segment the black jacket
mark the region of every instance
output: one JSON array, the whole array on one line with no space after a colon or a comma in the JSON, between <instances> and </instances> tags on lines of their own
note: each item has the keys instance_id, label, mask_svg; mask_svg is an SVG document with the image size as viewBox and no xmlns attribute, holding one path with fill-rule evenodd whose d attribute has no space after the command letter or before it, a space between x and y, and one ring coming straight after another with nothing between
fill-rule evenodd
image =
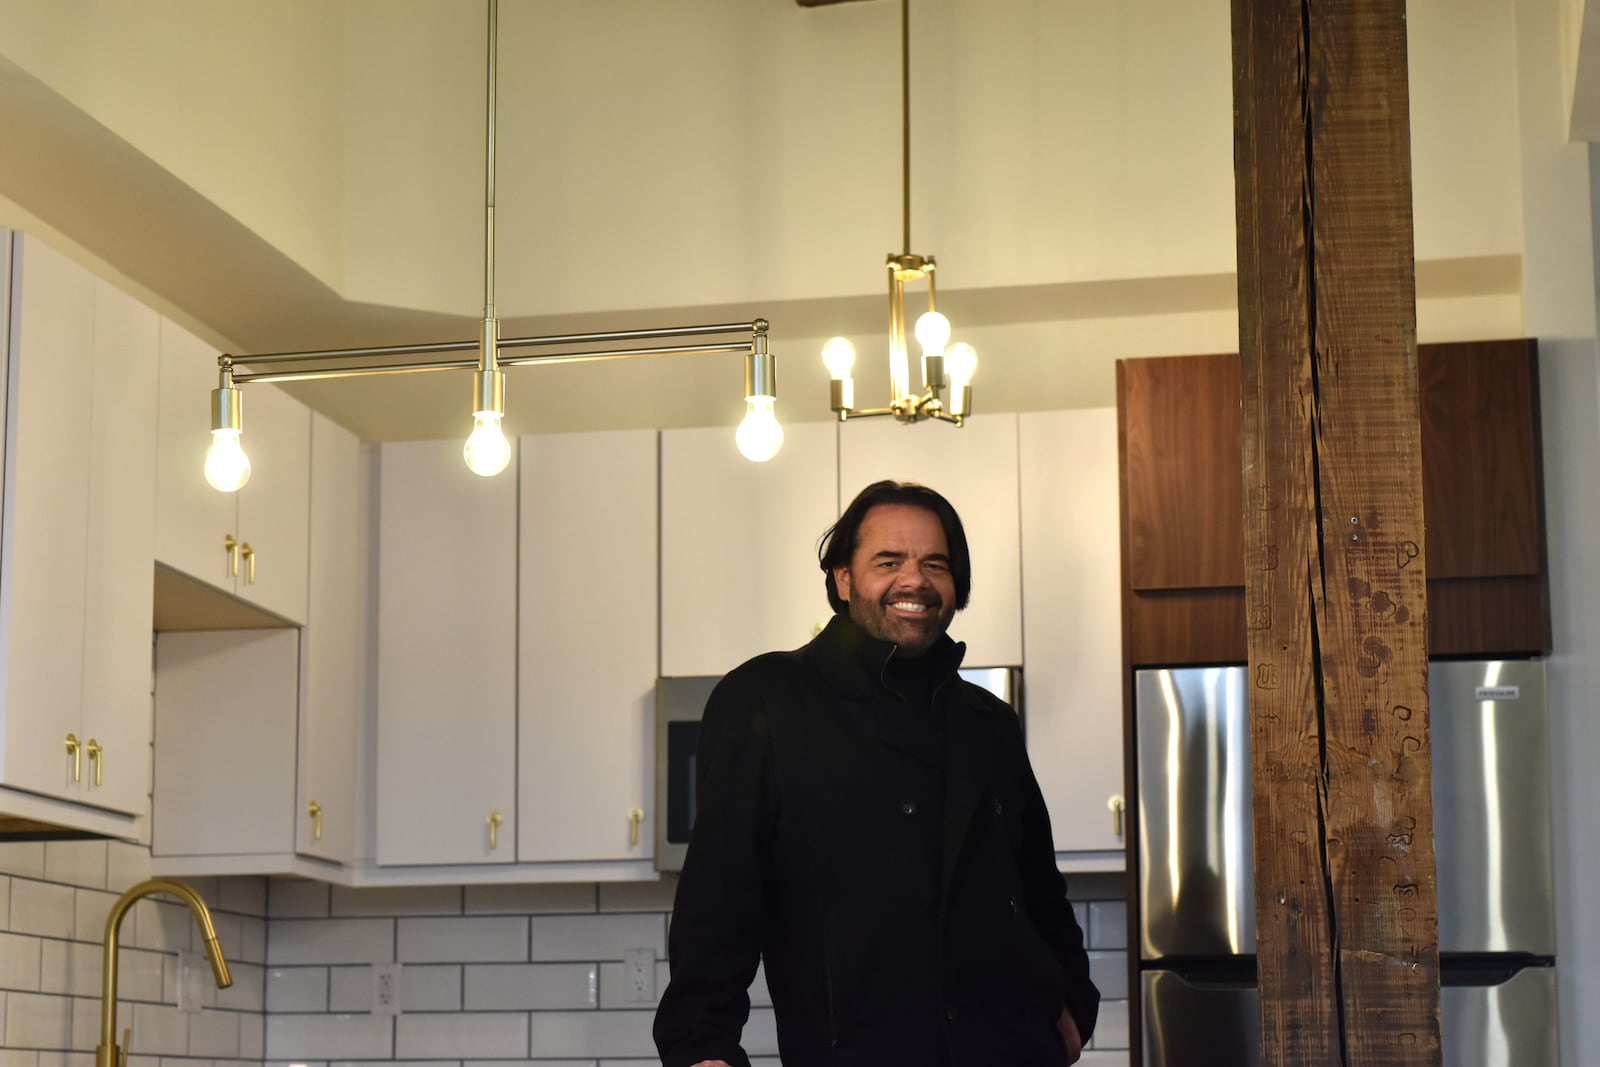
<instances>
[{"instance_id":1,"label":"black jacket","mask_svg":"<svg viewBox=\"0 0 1600 1067\"><path fill-rule=\"evenodd\" d=\"M884 681L894 646L871 638L844 617L836 617L818 638L799 651L761 655L721 680L705 708L698 760L698 812L674 905L669 942L671 981L661 1000L653 1032L665 1067L686 1067L707 1058L749 1065L738 1039L749 1012L747 989L763 957L776 1015L781 1056L786 1067L952 1063L956 1067L1060 1067L1066 1056L1054 1023L1065 1005L1086 1041L1094 1028L1099 998L1054 854L1048 817L1013 712L997 698L955 675L965 648L945 637L934 647L934 709L943 721L943 769L929 770L926 747L901 729L908 707Z\"/></svg>"}]
</instances>

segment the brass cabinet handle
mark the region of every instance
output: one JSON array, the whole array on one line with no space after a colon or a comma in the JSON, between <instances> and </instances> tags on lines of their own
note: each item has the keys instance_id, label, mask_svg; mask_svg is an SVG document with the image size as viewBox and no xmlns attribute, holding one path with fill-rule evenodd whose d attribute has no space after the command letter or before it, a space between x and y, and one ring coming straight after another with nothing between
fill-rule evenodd
<instances>
[{"instance_id":1,"label":"brass cabinet handle","mask_svg":"<svg viewBox=\"0 0 1600 1067\"><path fill-rule=\"evenodd\" d=\"M85 751L93 766L93 787L102 787L102 777L103 749L94 738L90 738L86 746Z\"/></svg>"},{"instance_id":2,"label":"brass cabinet handle","mask_svg":"<svg viewBox=\"0 0 1600 1067\"><path fill-rule=\"evenodd\" d=\"M239 572L239 560L241 543L232 534L226 534L224 540L224 546L229 558L229 577L237 577Z\"/></svg>"},{"instance_id":3,"label":"brass cabinet handle","mask_svg":"<svg viewBox=\"0 0 1600 1067\"><path fill-rule=\"evenodd\" d=\"M245 562L246 568L246 584L255 584L255 567L256 553L248 543L241 543L240 552Z\"/></svg>"},{"instance_id":4,"label":"brass cabinet handle","mask_svg":"<svg viewBox=\"0 0 1600 1067\"><path fill-rule=\"evenodd\" d=\"M308 806L308 813L312 819L313 833L313 841L320 842L322 835L322 824L323 808L317 801L311 800Z\"/></svg>"},{"instance_id":5,"label":"brass cabinet handle","mask_svg":"<svg viewBox=\"0 0 1600 1067\"><path fill-rule=\"evenodd\" d=\"M81 780L81 751L80 744L73 732L66 735L65 744L66 751L72 758L72 781L77 782Z\"/></svg>"},{"instance_id":6,"label":"brass cabinet handle","mask_svg":"<svg viewBox=\"0 0 1600 1067\"><path fill-rule=\"evenodd\" d=\"M639 843L639 835L640 825L645 815L644 809L638 807L632 807L628 814L630 825L630 845L636 847Z\"/></svg>"},{"instance_id":7,"label":"brass cabinet handle","mask_svg":"<svg viewBox=\"0 0 1600 1067\"><path fill-rule=\"evenodd\" d=\"M489 846L491 850L497 849L498 839L498 830L505 818L499 810L494 810L489 815L487 820L489 828Z\"/></svg>"},{"instance_id":8,"label":"brass cabinet handle","mask_svg":"<svg viewBox=\"0 0 1600 1067\"><path fill-rule=\"evenodd\" d=\"M1123 796L1119 794L1109 798L1107 806L1113 817L1113 830L1115 837L1123 838L1123 815L1125 808L1125 802Z\"/></svg>"}]
</instances>

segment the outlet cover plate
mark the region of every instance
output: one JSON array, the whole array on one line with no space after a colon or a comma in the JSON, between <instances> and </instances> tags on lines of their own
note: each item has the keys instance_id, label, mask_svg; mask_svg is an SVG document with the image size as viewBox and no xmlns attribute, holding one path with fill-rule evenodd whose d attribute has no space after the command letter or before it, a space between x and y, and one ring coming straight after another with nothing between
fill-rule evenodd
<instances>
[{"instance_id":1,"label":"outlet cover plate","mask_svg":"<svg viewBox=\"0 0 1600 1067\"><path fill-rule=\"evenodd\" d=\"M625 949L624 958L624 1002L631 1004L651 1004L656 1002L655 976L656 964L656 954L654 948Z\"/></svg>"},{"instance_id":2,"label":"outlet cover plate","mask_svg":"<svg viewBox=\"0 0 1600 1067\"><path fill-rule=\"evenodd\" d=\"M402 964L397 963L382 963L373 965L373 1016L395 1017L401 1014L400 1002L401 998Z\"/></svg>"}]
</instances>

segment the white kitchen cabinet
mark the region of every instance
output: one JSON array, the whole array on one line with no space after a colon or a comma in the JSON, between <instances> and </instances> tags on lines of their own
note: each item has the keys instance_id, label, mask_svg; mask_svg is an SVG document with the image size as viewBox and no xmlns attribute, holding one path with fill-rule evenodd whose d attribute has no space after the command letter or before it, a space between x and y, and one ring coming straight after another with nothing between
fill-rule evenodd
<instances>
[{"instance_id":1,"label":"white kitchen cabinet","mask_svg":"<svg viewBox=\"0 0 1600 1067\"><path fill-rule=\"evenodd\" d=\"M869 484L884 479L918 482L938 491L951 502L962 519L972 558L972 587L969 606L954 617L949 634L968 645L964 664L969 667L1018 665L1023 662L1019 528L1017 415L1008 413L968 417L963 427L927 423L907 427L890 418L850 421L839 428L839 481L841 509Z\"/></svg>"},{"instance_id":2,"label":"white kitchen cabinet","mask_svg":"<svg viewBox=\"0 0 1600 1067\"><path fill-rule=\"evenodd\" d=\"M306 619L310 452L310 411L271 383L242 386L243 445L253 467L249 481L236 493L219 493L204 480L203 465L210 442L211 391L218 385L217 351L168 319L161 321L159 459L157 485L157 561L295 624Z\"/></svg>"},{"instance_id":3,"label":"white kitchen cabinet","mask_svg":"<svg viewBox=\"0 0 1600 1067\"><path fill-rule=\"evenodd\" d=\"M739 454L727 427L665 430L661 435L661 673L665 676L722 675L753 655L804 645L831 615L816 554L817 538L838 518L838 423L786 425L783 450L767 463L752 463Z\"/></svg>"},{"instance_id":4,"label":"white kitchen cabinet","mask_svg":"<svg viewBox=\"0 0 1600 1067\"><path fill-rule=\"evenodd\" d=\"M516 844L516 712L518 493L516 462L496 477L480 478L464 466L460 440L384 443L379 452L376 743L375 859L380 866L514 863Z\"/></svg>"},{"instance_id":5,"label":"white kitchen cabinet","mask_svg":"<svg viewBox=\"0 0 1600 1067\"><path fill-rule=\"evenodd\" d=\"M308 619L301 634L299 724L295 848L300 854L348 864L354 857L359 799L357 751L366 691L369 481L361 443L355 435L319 413L312 416Z\"/></svg>"},{"instance_id":6,"label":"white kitchen cabinet","mask_svg":"<svg viewBox=\"0 0 1600 1067\"><path fill-rule=\"evenodd\" d=\"M653 844L654 718L657 669L657 433L653 429L527 436L520 440L521 477L518 774L519 782L518 859L525 863L651 859Z\"/></svg>"},{"instance_id":7,"label":"white kitchen cabinet","mask_svg":"<svg viewBox=\"0 0 1600 1067\"><path fill-rule=\"evenodd\" d=\"M259 873L249 860L234 868L214 866L220 857L254 857L268 870L293 849L294 820L290 807L295 769L296 732L295 715L299 686L299 632L292 628L162 633L156 639L154 802L151 849L161 874L217 872L230 869Z\"/></svg>"},{"instance_id":8,"label":"white kitchen cabinet","mask_svg":"<svg viewBox=\"0 0 1600 1067\"><path fill-rule=\"evenodd\" d=\"M1056 849L1066 864L1113 870L1122 867L1124 842L1110 804L1123 794L1123 720L1117 438L1114 408L1022 413L1019 417L1022 563L1028 588L1024 603L1026 727L1030 758L1051 814Z\"/></svg>"},{"instance_id":9,"label":"white kitchen cabinet","mask_svg":"<svg viewBox=\"0 0 1600 1067\"><path fill-rule=\"evenodd\" d=\"M0 544L0 676L4 678L0 773L2 786L135 817L147 811L149 775L149 629L152 607L152 578L155 394L157 315L35 238L13 233L10 244L10 301L7 346L4 513ZM95 824L99 832L132 833L132 826ZM73 825L69 810L42 816Z\"/></svg>"}]
</instances>

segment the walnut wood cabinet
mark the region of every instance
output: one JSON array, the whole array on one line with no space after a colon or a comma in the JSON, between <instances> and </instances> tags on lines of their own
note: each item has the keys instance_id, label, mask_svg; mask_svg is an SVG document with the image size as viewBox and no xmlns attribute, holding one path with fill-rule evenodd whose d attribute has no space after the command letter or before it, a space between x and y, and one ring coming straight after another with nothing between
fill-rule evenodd
<instances>
[{"instance_id":1,"label":"walnut wood cabinet","mask_svg":"<svg viewBox=\"0 0 1600 1067\"><path fill-rule=\"evenodd\" d=\"M1244 589L1245 544L1238 356L1230 355L1125 360L1117 366L1118 423L1126 644L1131 666L1242 662L1246 659ZM1541 655L1551 648L1544 538L1536 353L1532 340L1419 345L1418 362L1431 656Z\"/></svg>"}]
</instances>

